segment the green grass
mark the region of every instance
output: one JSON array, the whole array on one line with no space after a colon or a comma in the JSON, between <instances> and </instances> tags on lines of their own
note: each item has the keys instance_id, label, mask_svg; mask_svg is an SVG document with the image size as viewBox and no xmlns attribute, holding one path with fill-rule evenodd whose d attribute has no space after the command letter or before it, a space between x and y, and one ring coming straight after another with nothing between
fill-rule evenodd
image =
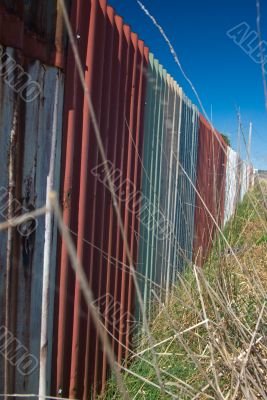
<instances>
[{"instance_id":1,"label":"green grass","mask_svg":"<svg viewBox=\"0 0 267 400\"><path fill-rule=\"evenodd\" d=\"M267 235L262 235L256 242L257 245L263 244L261 243L267 244Z\"/></svg>"}]
</instances>

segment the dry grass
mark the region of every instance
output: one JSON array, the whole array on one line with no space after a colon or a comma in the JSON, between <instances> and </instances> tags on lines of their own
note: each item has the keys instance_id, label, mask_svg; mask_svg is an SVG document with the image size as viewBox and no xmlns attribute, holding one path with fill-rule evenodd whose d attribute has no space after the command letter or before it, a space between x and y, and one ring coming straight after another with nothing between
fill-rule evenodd
<instances>
[{"instance_id":1,"label":"dry grass","mask_svg":"<svg viewBox=\"0 0 267 400\"><path fill-rule=\"evenodd\" d=\"M131 399L166 399L173 398L186 399L267 399L267 312L266 308L267 266L266 211L262 197L267 195L267 181L261 181L262 191L257 186L238 208L236 215L225 229L225 237L233 250L233 255L222 238L217 240L210 258L202 270L190 265L186 272L178 276L178 283L173 289L169 304L164 304L157 299L159 312L151 326L151 331L155 344L154 348L158 355L158 364L164 389L160 389L148 341L144 338L135 351L128 371L124 373L124 380ZM120 398L112 378L105 396L105 399Z\"/></svg>"}]
</instances>

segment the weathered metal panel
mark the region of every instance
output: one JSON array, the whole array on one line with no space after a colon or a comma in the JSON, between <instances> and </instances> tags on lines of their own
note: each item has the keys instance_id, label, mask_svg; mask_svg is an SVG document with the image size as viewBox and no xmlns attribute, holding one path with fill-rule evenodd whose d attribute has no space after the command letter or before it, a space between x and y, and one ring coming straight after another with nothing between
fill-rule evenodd
<instances>
[{"instance_id":1,"label":"weathered metal panel","mask_svg":"<svg viewBox=\"0 0 267 400\"><path fill-rule=\"evenodd\" d=\"M136 84L137 88L136 103L136 125L134 129L129 131L134 148L134 177L133 175L134 193L128 197L134 197L126 204L132 212L130 228L132 232L131 239L131 246L130 248L134 264L138 272L138 253L140 229L140 222L138 215L140 209L140 205L142 166L144 135L143 127L144 123L144 105L146 90L146 78L148 59L148 48L144 47L144 42L139 40L138 43L138 57L139 59L136 66L137 72ZM126 328L122 324L121 329L126 329L126 340L125 342L127 350L131 346L132 332L134 325L133 317L135 308L135 288L133 282L132 275L129 273L128 298L128 307L126 315ZM126 356L127 358L128 352L126 349ZM125 325L125 319L123 323Z\"/></svg>"},{"instance_id":2,"label":"weathered metal panel","mask_svg":"<svg viewBox=\"0 0 267 400\"><path fill-rule=\"evenodd\" d=\"M187 260L192 260L192 249L194 222L194 210L195 194L185 177L182 189L180 161L182 160L182 165L191 180L195 183L197 144L198 112L182 93L181 89L151 55L150 56L147 98L145 111L146 117L145 131L143 185L143 209L147 211L146 222L141 230L139 263L142 267L143 278L144 302L147 309L149 318L152 314L154 300L153 289L163 298L177 276L177 272L185 263L185 257L181 256L179 247L186 248ZM186 235L182 230L185 226L190 233ZM186 214L182 223L183 214Z\"/></svg>"},{"instance_id":3,"label":"weathered metal panel","mask_svg":"<svg viewBox=\"0 0 267 400\"><path fill-rule=\"evenodd\" d=\"M157 60L152 59L154 55L150 54L149 85L147 96L146 124L145 129L145 144L143 182L143 209L147 212L143 214L143 220L141 244L139 256L139 264L143 266L142 271L144 275L144 302L150 309L151 301L152 289L155 290L155 284L160 283L163 271L162 266L162 259L163 243L158 240L159 225L158 222L161 210L165 203L165 198L161 198L161 191L162 183L165 184L166 180L162 181L161 176L166 174L165 161L163 157L163 139L165 132L165 110L168 103L168 88L166 71L159 66ZM151 154L151 147L153 152Z\"/></svg>"},{"instance_id":4,"label":"weathered metal panel","mask_svg":"<svg viewBox=\"0 0 267 400\"><path fill-rule=\"evenodd\" d=\"M118 130L119 108L120 95L123 84L121 85L120 75L122 71L121 65L122 57L122 45L123 23L122 18L115 16L114 24L113 41L112 70L112 84L110 92L110 99L112 99L112 108L113 112L110 115L109 132L114 132L113 136L110 137L108 148L107 157L112 165L116 166L116 161L119 153L118 148L119 141L118 138L119 134ZM109 332L112 332L111 313L108 309L109 296L110 290L113 294L114 281L113 277L116 270L115 255L114 245L115 245L114 235L112 235L116 219L113 208L112 201L109 191L107 191L107 215L105 225L105 236L103 242L103 246L106 242L106 248L107 260L103 259L104 265L106 265L106 273L103 286L104 299L105 299L102 309L104 311L105 319L104 321L105 327ZM105 382L107 378L108 366L104 350L102 357L103 359L102 378L102 386L104 389ZM110 337L111 342L114 340ZM119 264L117 268L121 268Z\"/></svg>"},{"instance_id":5,"label":"weathered metal panel","mask_svg":"<svg viewBox=\"0 0 267 400\"><path fill-rule=\"evenodd\" d=\"M23 100L23 95L31 89L26 87L22 92L21 83L15 69L8 69L5 74L1 73L0 90L0 146L1 152L0 165L0 186L2 191L7 190L14 202L13 215L19 215L44 206L46 202L46 189L52 143L52 131L56 128L55 164L54 189L59 190L59 164L61 149L61 124L63 89L63 75L55 68L42 66L38 61L32 62L26 59L17 50L6 48L6 55L16 61L30 77L32 81L40 85L41 90L38 96L27 101ZM21 230L14 228L0 233L1 238L0 261L0 325L6 327L37 361L36 368L29 374L23 375L17 365L5 364L2 357L0 361L0 391L11 393L38 393L41 318L43 261L44 255L44 217L40 217L37 223L32 220L33 228L26 236ZM52 284L56 265L55 258L56 232L54 228L53 235L53 245L51 249L51 282ZM51 332L53 321L53 289L50 293L50 318L48 322L51 339ZM1 222L8 217L6 206L7 198L1 198ZM51 340L47 343L49 356L51 356ZM9 293L5 292L8 285L10 285ZM17 355L14 360L18 362L19 354ZM11 268L8 276L6 268Z\"/></svg>"},{"instance_id":6,"label":"weathered metal panel","mask_svg":"<svg viewBox=\"0 0 267 400\"><path fill-rule=\"evenodd\" d=\"M155 169L157 155L158 143L158 127L160 115L160 104L161 86L162 82L161 77L159 71L159 64L158 60L154 59L154 66L153 75L154 81L153 96L155 99L153 103L152 114L151 135L152 141L150 142L151 150L150 164L149 166L150 182L148 200L145 211L142 216L143 224L147 219L148 227L148 248L146 260L148 271L148 277L151 282L156 282L156 270L153 264L153 259L155 250L153 243L155 240L155 219L157 218L156 207L154 200L154 194L158 196L158 194L156 191L155 184L156 174L155 176L156 167ZM149 316L150 318L152 304L151 301L151 296L152 294L150 290L148 294L149 303L148 301Z\"/></svg>"},{"instance_id":7,"label":"weathered metal panel","mask_svg":"<svg viewBox=\"0 0 267 400\"><path fill-rule=\"evenodd\" d=\"M94 129L93 128L86 101L84 105L82 135L80 172L79 183L79 197L77 205L78 218L77 254L86 269L86 274L95 296L98 275L98 271L94 266L94 247L84 246L84 240L95 243L98 226L97 220L100 216L100 209L97 205L96 201L97 185L97 180L90 171L97 166L99 161L99 156ZM94 356L96 336L90 315L81 293L80 283L76 276L75 286L73 318L72 333L73 331L70 371L69 396L77 397L81 397L83 393L83 387L85 375L84 373L89 361L89 353L93 359ZM93 104L98 122L100 125L103 79L103 71L106 24L106 1L99 2L91 2L90 22L89 29L87 58L86 58L87 70L85 76L87 87L91 94ZM93 377L90 372L93 371L93 363L89 363L89 378ZM71 206L76 208L75 203Z\"/></svg>"},{"instance_id":8,"label":"weathered metal panel","mask_svg":"<svg viewBox=\"0 0 267 400\"><path fill-rule=\"evenodd\" d=\"M134 169L133 160L134 146L136 139L136 119L137 101L138 97L137 88L138 48L138 38L136 34L131 33L130 37L129 46L128 83L127 81L126 105L126 109L124 125L126 125L124 144L124 158L123 163L121 166L121 171L125 171L124 179L122 186L122 192L119 196L123 198L125 195L126 201L122 201L122 214L124 225L124 230L127 235L127 240L130 247L134 237L134 233L130 226L130 204L127 202L131 195L132 185L134 185ZM124 325L125 321L124 316L128 308L127 299L127 293L129 289L129 283L130 275L124 266L122 271L120 292L118 294L118 299L120 306L120 316L119 323L117 326L119 333L119 342L125 345L126 341ZM128 262L125 243L121 240L122 252L122 261L127 266ZM118 360L121 364L123 354L126 353L120 344L118 347Z\"/></svg>"},{"instance_id":9,"label":"weathered metal panel","mask_svg":"<svg viewBox=\"0 0 267 400\"><path fill-rule=\"evenodd\" d=\"M180 135L179 162L180 166L179 173L177 191L178 189L177 216L178 221L177 238L177 246L176 257L173 264L177 265L180 270L188 263L192 261L192 246L194 231L194 220L195 192L194 187L196 179L196 156L198 148L198 139L197 135L198 123L198 113L196 109L187 98L183 94L182 101L181 122Z\"/></svg>"},{"instance_id":10,"label":"weathered metal panel","mask_svg":"<svg viewBox=\"0 0 267 400\"><path fill-rule=\"evenodd\" d=\"M173 189L174 195L172 215L171 219L173 222L173 233L169 244L170 248L169 253L169 260L171 271L172 271L171 282L175 282L177 275L177 266L176 259L177 261L178 243L178 233L179 225L178 214L177 216L179 194L178 189L178 184L180 165L179 167L180 147L181 126L182 118L182 89L174 81L175 93L176 97L175 101L174 114L173 127L172 125L173 133L174 147L173 151L174 161L174 185Z\"/></svg>"},{"instance_id":11,"label":"weathered metal panel","mask_svg":"<svg viewBox=\"0 0 267 400\"><path fill-rule=\"evenodd\" d=\"M153 115L154 117L153 110L155 97L154 94L154 55L149 52L149 60L147 72L147 88L145 106L144 141L143 160L142 183L142 197L140 219L140 242L138 258L138 264L139 270L143 277L140 283L141 291L143 295L143 300L146 307L149 294L149 280L148 264L146 261L149 250L149 233L148 224L144 223L147 219L146 217L151 183L151 168L150 170L151 157L153 154L151 147L153 129L152 131ZM140 319L140 310L137 306L136 317L139 322Z\"/></svg>"},{"instance_id":12,"label":"weathered metal panel","mask_svg":"<svg viewBox=\"0 0 267 400\"><path fill-rule=\"evenodd\" d=\"M18 1L12 0L0 0L0 44L22 50L25 56L33 59L37 59L48 64L60 67L64 67L64 52L66 45L66 34L63 22L62 14L57 0L41 0L37 1L31 0ZM68 8L70 3L69 0L65 2Z\"/></svg>"},{"instance_id":13,"label":"weathered metal panel","mask_svg":"<svg viewBox=\"0 0 267 400\"><path fill-rule=\"evenodd\" d=\"M152 136L153 134L153 157L151 165L151 179L148 218L149 218L150 240L150 257L148 258L150 274L150 281L155 282L160 282L160 275L157 267L158 245L158 240L160 213L160 189L159 185L160 183L161 171L160 167L161 163L163 147L163 135L164 107L163 107L165 96L166 82L163 76L163 67L155 59L156 82L155 93L156 101L154 111L154 122ZM150 292L149 311L149 318L151 318L151 314L153 311L153 303L154 299L153 292Z\"/></svg>"},{"instance_id":14,"label":"weathered metal panel","mask_svg":"<svg viewBox=\"0 0 267 400\"><path fill-rule=\"evenodd\" d=\"M160 165L161 173L160 198L159 220L162 212L164 216L164 225L170 218L170 211L171 189L173 178L172 174L173 144L173 136L174 132L172 128L172 120L175 113L174 109L175 105L175 95L173 82L171 77L167 74L166 81L166 94L162 106L164 111L163 122L163 134L161 148L161 167ZM158 250L157 259L161 262L156 265L158 272L158 277L160 271L160 279L157 280L164 289L169 286L170 265L168 258L169 245L171 238L166 237L163 235L158 242ZM163 228L159 226L158 231L160 234L159 230Z\"/></svg>"},{"instance_id":15,"label":"weathered metal panel","mask_svg":"<svg viewBox=\"0 0 267 400\"><path fill-rule=\"evenodd\" d=\"M146 102L145 119L144 167L143 174L142 199L142 205L140 214L141 228L140 232L141 242L140 252L138 264L141 268L142 273L145 277L144 288L144 299L145 307L150 309L150 305L151 288L150 283L154 281L153 273L156 273L151 262L154 250L152 244L154 233L152 229L153 227L154 202L153 204L155 188L154 190L155 166L157 142L157 125L159 113L159 106L160 86L158 61L154 59L154 57L151 53L149 57L148 82L148 86Z\"/></svg>"},{"instance_id":16,"label":"weathered metal panel","mask_svg":"<svg viewBox=\"0 0 267 400\"><path fill-rule=\"evenodd\" d=\"M83 264L106 328L110 333L113 349L120 363L127 354L124 349L130 346L131 333L129 315L134 309L135 293L129 271L129 264L116 215L113 209L113 202L109 192L86 100L82 94L75 67L73 81L73 57L70 50L69 55L65 96L63 149L62 166L62 196L64 220L76 237L78 255ZM127 25L123 25L121 18L114 15L114 10L106 5L105 0L95 1L80 3L80 12L72 8L72 23L75 30L79 31L82 39L79 48L86 70L86 80L96 113L120 211L134 263L136 266L139 236L139 223L137 214L133 212L134 202L133 195L141 189L141 168L143 145L143 115L146 85L146 71L148 60L148 50ZM54 335L55 339L53 364L56 369L56 379L53 379L53 394L60 392L65 396L71 396L86 399L91 396L95 398L104 387L108 372L106 355L91 319L90 313L82 296L78 279L71 273L65 246L62 242L59 251L60 268L57 279L59 286L59 293L55 304L56 310Z\"/></svg>"},{"instance_id":17,"label":"weathered metal panel","mask_svg":"<svg viewBox=\"0 0 267 400\"><path fill-rule=\"evenodd\" d=\"M225 190L226 169L227 159L227 147L221 136L217 131L213 131L212 127L208 123L203 116L200 116L199 125L199 142L197 168L197 189L199 193L196 197L195 222L194 255L195 261L198 265L202 265L208 255L214 236L218 231L213 220L203 204L203 201L211 214L219 226L223 226L224 218Z\"/></svg>"}]
</instances>

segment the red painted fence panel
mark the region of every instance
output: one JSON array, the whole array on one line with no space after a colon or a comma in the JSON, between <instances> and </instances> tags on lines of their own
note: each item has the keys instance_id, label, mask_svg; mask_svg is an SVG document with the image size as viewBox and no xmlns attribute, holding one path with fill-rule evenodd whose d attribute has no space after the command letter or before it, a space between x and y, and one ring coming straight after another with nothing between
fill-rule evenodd
<instances>
[{"instance_id":1,"label":"red painted fence panel","mask_svg":"<svg viewBox=\"0 0 267 400\"><path fill-rule=\"evenodd\" d=\"M213 238L218 231L212 217L215 219L219 226L223 226L224 218L225 188L227 153L227 146L218 132L213 130L211 126L202 115L200 115L199 126L198 151L197 172L197 180L196 187L199 194L196 194L195 215L194 253L194 258L197 265L202 266L207 257L212 244ZM203 200L209 211L204 207Z\"/></svg>"},{"instance_id":2,"label":"red painted fence panel","mask_svg":"<svg viewBox=\"0 0 267 400\"><path fill-rule=\"evenodd\" d=\"M77 254L83 265L103 320L103 325L110 333L110 339L118 361L121 362L127 354L125 350L130 344L130 327L129 316L133 310L135 294L132 278L129 273L129 261L126 254L126 247L121 234L103 171L103 163L99 153L89 111L78 77L71 49L69 47L66 73L67 77L65 93L62 157L62 187L61 192L64 221L70 229L77 246ZM148 62L148 50L128 25L124 25L122 19L114 14L114 10L106 4L106 0L94 0L90 2L83 0L72 3L71 21L74 31L79 33L78 47L84 66L86 83L92 98L119 206L133 261L137 262L139 224L135 214L130 211L132 204L132 190L139 191L141 186L141 168L143 137L143 116L146 82L146 70ZM108 372L106 356L81 292L80 285L71 269L64 243L60 243L58 253L59 270L56 284L59 288L55 304L55 309L52 393L56 394L60 392L63 396L87 399L91 396L95 398L100 391L104 388Z\"/></svg>"}]
</instances>

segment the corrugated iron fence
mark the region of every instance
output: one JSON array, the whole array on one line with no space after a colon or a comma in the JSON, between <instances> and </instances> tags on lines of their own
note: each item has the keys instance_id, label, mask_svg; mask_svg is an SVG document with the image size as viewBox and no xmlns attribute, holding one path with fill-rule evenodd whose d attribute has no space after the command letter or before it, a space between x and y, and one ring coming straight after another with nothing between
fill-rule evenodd
<instances>
[{"instance_id":1,"label":"corrugated iron fence","mask_svg":"<svg viewBox=\"0 0 267 400\"><path fill-rule=\"evenodd\" d=\"M64 219L73 234L77 247L78 256L82 262L101 313L104 326L110 331L113 348L120 361L125 354L124 346L129 347L129 317L134 307L134 294L127 260L125 247L114 212L102 161L99 154L89 112L78 79L71 52L69 53L68 68L74 71L74 75L67 75L65 94L65 115L63 138L62 190ZM86 82L92 97L108 161L108 167L114 183L114 187L130 249L135 265L137 260L139 222L134 208L138 206L138 202L133 196L140 191L141 179L141 166L143 147L143 118L148 50L127 25L123 24L122 19L114 15L113 9L107 6L105 1L93 1L80 9L81 16L76 29L80 34L82 41L79 45L85 68ZM100 382L105 382L107 371L107 361L90 317L90 313L82 297L78 279L71 273L66 248L63 242L59 247L59 271L56 285L59 289L55 323L53 363L54 388L55 392L61 391L64 395L79 398L89 398L91 387L95 396ZM118 316L112 320L113 314Z\"/></svg>"},{"instance_id":2,"label":"corrugated iron fence","mask_svg":"<svg viewBox=\"0 0 267 400\"><path fill-rule=\"evenodd\" d=\"M178 85L144 44L104 0L77 0L70 3L70 16L84 70L86 82L95 110L107 159L107 163L148 317L153 318L155 296L166 298L179 272L193 261L202 265L208 254L216 229L214 221L221 227L229 220L251 184L251 167L246 166L234 151L226 146L222 138L199 113ZM103 328L107 330L118 362L127 359L133 336L142 320L127 257L126 244L122 239L105 173L105 167L99 153L91 118L70 46L66 50L62 14L56 1L26 1L20 3L9 0L1 0L0 5L0 207L1 221L45 206L50 186L60 194L64 221L71 233L102 318ZM0 233L0 349L3 356L0 360L0 393L37 393L42 381L48 394L82 399L95 398L104 388L108 373L107 359L92 321L89 309L83 297L78 277L72 272L66 245L57 234L55 221L47 215ZM23 361L17 350L18 344L24 352Z\"/></svg>"}]
</instances>

